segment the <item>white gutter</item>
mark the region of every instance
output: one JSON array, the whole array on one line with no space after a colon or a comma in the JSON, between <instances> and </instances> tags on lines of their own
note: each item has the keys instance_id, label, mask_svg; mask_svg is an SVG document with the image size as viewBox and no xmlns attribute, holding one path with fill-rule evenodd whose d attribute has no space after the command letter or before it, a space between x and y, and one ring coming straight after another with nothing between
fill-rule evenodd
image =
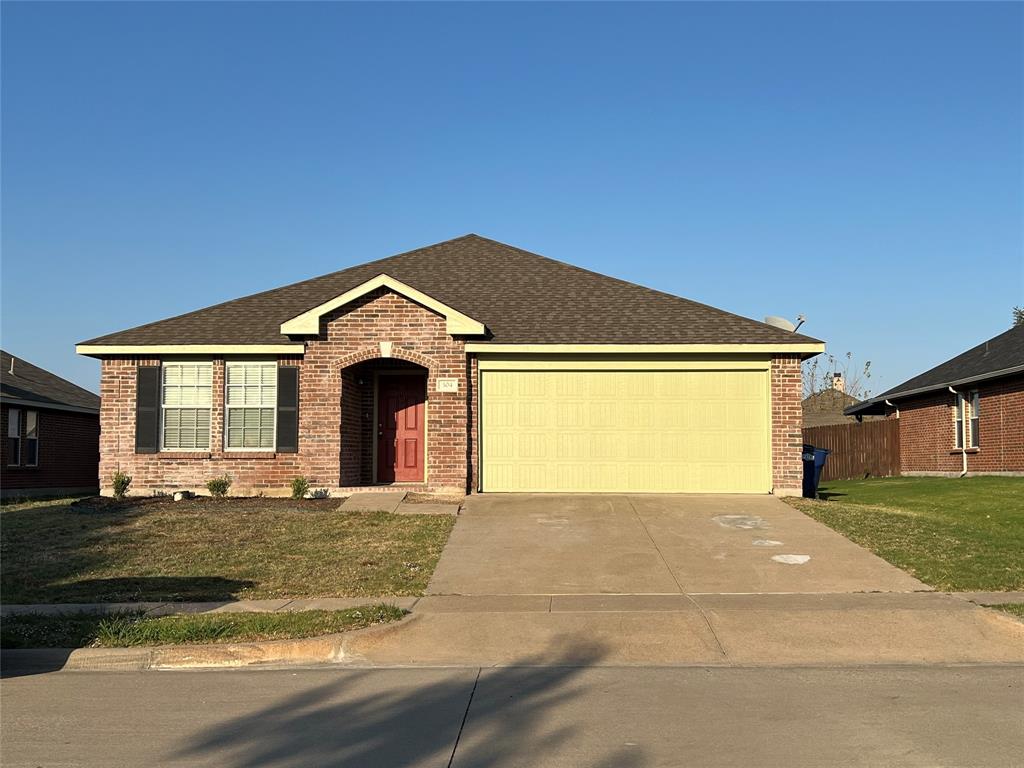
<instances>
[{"instance_id":1,"label":"white gutter","mask_svg":"<svg viewBox=\"0 0 1024 768\"><path fill-rule=\"evenodd\" d=\"M966 407L966 400L964 397L963 401L964 405L961 414L961 431L960 435L961 443L962 471L959 477L964 478L968 472L967 455L967 444L968 422ZM957 392L952 386L948 386L948 390L957 397L957 404L959 408L962 397L961 393Z\"/></svg>"}]
</instances>

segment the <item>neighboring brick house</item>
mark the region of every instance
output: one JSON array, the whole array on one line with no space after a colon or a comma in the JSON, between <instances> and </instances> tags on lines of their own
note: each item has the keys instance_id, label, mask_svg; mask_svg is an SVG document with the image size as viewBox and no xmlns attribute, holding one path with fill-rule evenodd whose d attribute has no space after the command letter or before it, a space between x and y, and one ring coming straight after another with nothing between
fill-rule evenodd
<instances>
[{"instance_id":1,"label":"neighboring brick house","mask_svg":"<svg viewBox=\"0 0 1024 768\"><path fill-rule=\"evenodd\" d=\"M10 498L98 492L100 398L95 394L7 352L0 351L0 428L4 437L0 459L0 496Z\"/></svg>"},{"instance_id":2,"label":"neighboring brick house","mask_svg":"<svg viewBox=\"0 0 1024 768\"><path fill-rule=\"evenodd\" d=\"M455 491L659 491L799 493L801 482L801 361L824 350L822 342L690 301L585 270L474 235L467 236L81 343L77 352L101 359L101 477L106 493L115 469L134 476L133 493L202 488L208 479L227 473L233 479L232 493L286 493L291 478L304 475L314 487L342 490L368 486Z\"/></svg>"},{"instance_id":3,"label":"neighboring brick house","mask_svg":"<svg viewBox=\"0 0 1024 768\"><path fill-rule=\"evenodd\" d=\"M903 474L941 475L982 474L1024 474L1024 326L1017 326L873 398L846 409L845 414L860 417L872 414L899 419L901 467Z\"/></svg>"}]
</instances>

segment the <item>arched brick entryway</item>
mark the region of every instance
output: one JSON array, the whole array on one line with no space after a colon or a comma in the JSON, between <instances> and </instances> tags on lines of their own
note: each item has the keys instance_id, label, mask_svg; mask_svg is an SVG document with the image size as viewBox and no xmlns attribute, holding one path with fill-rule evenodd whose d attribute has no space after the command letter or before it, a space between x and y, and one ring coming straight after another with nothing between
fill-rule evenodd
<instances>
[{"instance_id":1,"label":"arched brick entryway","mask_svg":"<svg viewBox=\"0 0 1024 768\"><path fill-rule=\"evenodd\" d=\"M424 424L426 414L427 386L436 365L428 356L393 346L388 356L382 356L379 348L364 349L341 358L338 362L340 378L340 485L355 486L397 482L426 483L427 451L427 436ZM385 394L401 390L414 399L398 407L410 407L400 426L403 431L400 435L394 434L394 420L383 414L391 401ZM396 456L393 440L398 440L409 449ZM415 466L410 466L410 455L415 461ZM391 425L391 431L384 427L385 422Z\"/></svg>"}]
</instances>

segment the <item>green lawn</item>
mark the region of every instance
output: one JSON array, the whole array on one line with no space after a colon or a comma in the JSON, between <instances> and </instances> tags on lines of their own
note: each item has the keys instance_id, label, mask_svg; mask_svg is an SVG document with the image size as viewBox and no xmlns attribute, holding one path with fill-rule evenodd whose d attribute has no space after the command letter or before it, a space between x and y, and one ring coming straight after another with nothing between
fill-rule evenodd
<instances>
[{"instance_id":1,"label":"green lawn","mask_svg":"<svg viewBox=\"0 0 1024 768\"><path fill-rule=\"evenodd\" d=\"M0 514L0 598L9 603L219 600L252 598L409 595L422 594L455 522L452 517L338 512L339 500L241 499L196 499L180 502L149 498L85 506L65 500L4 505Z\"/></svg>"},{"instance_id":2,"label":"green lawn","mask_svg":"<svg viewBox=\"0 0 1024 768\"><path fill-rule=\"evenodd\" d=\"M136 612L113 615L77 614L60 616L22 615L5 617L0 628L0 646L7 648L125 647L151 645L241 642L312 637L363 628L396 620L403 616L403 611L393 606L373 605L338 611L313 611L266 613L217 613L194 615L176 615L147 618Z\"/></svg>"},{"instance_id":3,"label":"green lawn","mask_svg":"<svg viewBox=\"0 0 1024 768\"><path fill-rule=\"evenodd\" d=\"M819 490L822 500L787 499L792 505L934 587L946 591L1000 591L1024 589L1024 478L998 477L944 478L909 477L826 482Z\"/></svg>"}]
</instances>

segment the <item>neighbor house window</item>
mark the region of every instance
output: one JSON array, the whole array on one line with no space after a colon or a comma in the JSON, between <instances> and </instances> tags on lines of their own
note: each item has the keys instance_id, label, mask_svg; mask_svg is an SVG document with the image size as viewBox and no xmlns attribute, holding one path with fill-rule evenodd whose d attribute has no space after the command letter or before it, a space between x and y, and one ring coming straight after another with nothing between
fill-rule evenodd
<instances>
[{"instance_id":1,"label":"neighbor house window","mask_svg":"<svg viewBox=\"0 0 1024 768\"><path fill-rule=\"evenodd\" d=\"M161 446L163 450L208 450L210 446L211 399L212 381L212 366L210 362L178 362L162 364L161 397Z\"/></svg>"},{"instance_id":2,"label":"neighbor house window","mask_svg":"<svg viewBox=\"0 0 1024 768\"><path fill-rule=\"evenodd\" d=\"M8 464L11 466L18 466L21 462L21 410L11 408L8 412Z\"/></svg>"},{"instance_id":3,"label":"neighbor house window","mask_svg":"<svg viewBox=\"0 0 1024 768\"><path fill-rule=\"evenodd\" d=\"M34 467L38 465L38 412L30 410L25 412L25 426L24 465L30 467Z\"/></svg>"},{"instance_id":4,"label":"neighbor house window","mask_svg":"<svg viewBox=\"0 0 1024 768\"><path fill-rule=\"evenodd\" d=\"M976 390L969 393L970 410L969 417L969 447L974 448L979 448L980 408L980 399L979 392Z\"/></svg>"},{"instance_id":5,"label":"neighbor house window","mask_svg":"<svg viewBox=\"0 0 1024 768\"><path fill-rule=\"evenodd\" d=\"M229 449L270 450L274 449L275 421L277 398L277 363L272 361L266 362L227 362L225 382L226 423L225 434L225 447Z\"/></svg>"},{"instance_id":6,"label":"neighbor house window","mask_svg":"<svg viewBox=\"0 0 1024 768\"><path fill-rule=\"evenodd\" d=\"M959 449L964 447L964 430L965 400L964 395L958 393L956 396L955 417L955 447Z\"/></svg>"}]
</instances>

